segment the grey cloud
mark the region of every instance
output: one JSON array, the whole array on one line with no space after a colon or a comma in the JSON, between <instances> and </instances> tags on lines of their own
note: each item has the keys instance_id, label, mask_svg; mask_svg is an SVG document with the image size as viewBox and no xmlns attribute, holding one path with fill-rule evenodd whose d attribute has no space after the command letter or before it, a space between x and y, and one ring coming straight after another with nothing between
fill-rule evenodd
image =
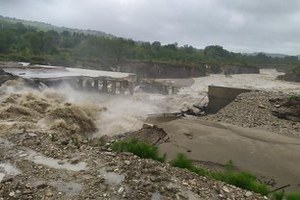
<instances>
[{"instance_id":1,"label":"grey cloud","mask_svg":"<svg viewBox=\"0 0 300 200\"><path fill-rule=\"evenodd\" d=\"M300 31L299 23L300 17L300 0L291 0L287 2L280 0L253 0L249 1L233 0L155 0L11 0L9 1L0 1L0 14L8 16L51 23L55 25L82 28L94 29L104 31L119 36L140 40L153 41L158 40L164 43L170 43L177 42L181 45L187 44L202 48L207 45L212 44L217 44L222 45L229 50L246 52L263 51L293 54L300 54L300 42L298 38Z\"/></svg>"}]
</instances>

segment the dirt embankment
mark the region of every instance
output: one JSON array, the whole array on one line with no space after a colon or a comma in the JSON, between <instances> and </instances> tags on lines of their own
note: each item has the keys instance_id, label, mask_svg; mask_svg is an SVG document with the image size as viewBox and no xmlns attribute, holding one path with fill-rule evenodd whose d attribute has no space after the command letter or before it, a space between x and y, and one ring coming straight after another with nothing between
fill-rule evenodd
<instances>
[{"instance_id":1,"label":"dirt embankment","mask_svg":"<svg viewBox=\"0 0 300 200\"><path fill-rule=\"evenodd\" d=\"M258 67L252 66L227 65L222 66L216 65L207 65L203 63L196 66L190 66L182 64L169 64L165 63L143 62L129 62L125 63L122 63L113 68L117 71L137 74L141 78L193 78L205 76L208 73L213 73L236 74L259 74L260 71Z\"/></svg>"},{"instance_id":2,"label":"dirt embankment","mask_svg":"<svg viewBox=\"0 0 300 200\"><path fill-rule=\"evenodd\" d=\"M271 131L288 135L293 135L300 136L300 123L295 120L291 120L283 117L279 118L273 114L278 113L286 113L287 118L297 118L299 110L299 105L295 105L290 108L285 105L287 101L291 96L283 93L265 92L254 92L244 93L240 95L232 102L225 107L221 109L218 113L206 116L204 119L221 122L224 122L250 128L254 127L266 129ZM298 110L291 111L291 109L298 109Z\"/></svg>"},{"instance_id":3,"label":"dirt embankment","mask_svg":"<svg viewBox=\"0 0 300 200\"><path fill-rule=\"evenodd\" d=\"M18 77L14 77L14 76L10 74L5 72L4 70L0 68L0 85L1 85L7 81L9 80L13 80L17 78ZM0 65L1 67L1 62Z\"/></svg>"},{"instance_id":4,"label":"dirt embankment","mask_svg":"<svg viewBox=\"0 0 300 200\"><path fill-rule=\"evenodd\" d=\"M260 72L260 71L259 67L251 66L247 66L231 65L226 65L222 67L222 69L224 74L259 74Z\"/></svg>"},{"instance_id":5,"label":"dirt embankment","mask_svg":"<svg viewBox=\"0 0 300 200\"><path fill-rule=\"evenodd\" d=\"M129 73L133 73L137 74L138 77L143 78L189 78L205 76L206 74L206 69L204 65L202 64L197 65L199 66L192 66L173 64L156 63L152 62L130 62L126 63L122 63L115 67L115 71L125 72Z\"/></svg>"},{"instance_id":6,"label":"dirt embankment","mask_svg":"<svg viewBox=\"0 0 300 200\"><path fill-rule=\"evenodd\" d=\"M292 73L288 73L284 75L279 75L277 78L280 80L288 81L293 82L300 82L300 75L298 74Z\"/></svg>"}]
</instances>

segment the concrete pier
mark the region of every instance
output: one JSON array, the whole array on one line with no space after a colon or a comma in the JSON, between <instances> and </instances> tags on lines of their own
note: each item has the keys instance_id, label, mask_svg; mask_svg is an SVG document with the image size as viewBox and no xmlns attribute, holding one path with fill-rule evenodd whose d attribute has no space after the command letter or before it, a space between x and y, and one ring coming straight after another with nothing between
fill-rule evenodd
<instances>
[{"instance_id":1,"label":"concrete pier","mask_svg":"<svg viewBox=\"0 0 300 200\"><path fill-rule=\"evenodd\" d=\"M99 90L99 80L95 79L94 82L94 88L95 90Z\"/></svg>"}]
</instances>

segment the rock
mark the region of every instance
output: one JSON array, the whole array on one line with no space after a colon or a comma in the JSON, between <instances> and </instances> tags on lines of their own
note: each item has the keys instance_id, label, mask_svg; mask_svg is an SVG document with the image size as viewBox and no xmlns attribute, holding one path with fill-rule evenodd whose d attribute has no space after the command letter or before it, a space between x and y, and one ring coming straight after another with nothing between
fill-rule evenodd
<instances>
[{"instance_id":1,"label":"rock","mask_svg":"<svg viewBox=\"0 0 300 200\"><path fill-rule=\"evenodd\" d=\"M145 129L149 128L153 128L153 124L143 124L142 128Z\"/></svg>"},{"instance_id":2,"label":"rock","mask_svg":"<svg viewBox=\"0 0 300 200\"><path fill-rule=\"evenodd\" d=\"M0 173L0 183L1 183L5 176L5 173Z\"/></svg>"},{"instance_id":3,"label":"rock","mask_svg":"<svg viewBox=\"0 0 300 200\"><path fill-rule=\"evenodd\" d=\"M154 182L157 180L155 177L151 176L150 179L153 183Z\"/></svg>"},{"instance_id":4,"label":"rock","mask_svg":"<svg viewBox=\"0 0 300 200\"><path fill-rule=\"evenodd\" d=\"M188 200L189 198L187 194L183 193L179 193L175 195L177 200Z\"/></svg>"},{"instance_id":5,"label":"rock","mask_svg":"<svg viewBox=\"0 0 300 200\"><path fill-rule=\"evenodd\" d=\"M172 184L168 184L170 185L167 185L166 190L168 190L168 191L176 193L178 190L179 189Z\"/></svg>"},{"instance_id":6,"label":"rock","mask_svg":"<svg viewBox=\"0 0 300 200\"><path fill-rule=\"evenodd\" d=\"M187 186L188 186L188 183L184 181L183 180L182 185Z\"/></svg>"},{"instance_id":7,"label":"rock","mask_svg":"<svg viewBox=\"0 0 300 200\"><path fill-rule=\"evenodd\" d=\"M63 141L62 139L60 143L63 145L68 145L69 143L69 139L63 139Z\"/></svg>"},{"instance_id":8,"label":"rock","mask_svg":"<svg viewBox=\"0 0 300 200\"><path fill-rule=\"evenodd\" d=\"M30 190L24 190L22 193L25 195L32 194L34 192Z\"/></svg>"},{"instance_id":9,"label":"rock","mask_svg":"<svg viewBox=\"0 0 300 200\"><path fill-rule=\"evenodd\" d=\"M62 160L58 161L59 166L60 165L62 165L66 162Z\"/></svg>"},{"instance_id":10,"label":"rock","mask_svg":"<svg viewBox=\"0 0 300 200\"><path fill-rule=\"evenodd\" d=\"M53 194L49 189L47 192L46 190L45 196L48 197L52 197L53 195Z\"/></svg>"},{"instance_id":11,"label":"rock","mask_svg":"<svg viewBox=\"0 0 300 200\"><path fill-rule=\"evenodd\" d=\"M72 164L78 164L80 161L80 156L77 156L72 158L68 161Z\"/></svg>"},{"instance_id":12,"label":"rock","mask_svg":"<svg viewBox=\"0 0 300 200\"><path fill-rule=\"evenodd\" d=\"M47 187L48 186L46 182L47 181L40 181L36 183L36 188L39 189L43 189Z\"/></svg>"},{"instance_id":13,"label":"rock","mask_svg":"<svg viewBox=\"0 0 300 200\"><path fill-rule=\"evenodd\" d=\"M126 160L123 162L127 165L130 165L132 163L128 160Z\"/></svg>"},{"instance_id":14,"label":"rock","mask_svg":"<svg viewBox=\"0 0 300 200\"><path fill-rule=\"evenodd\" d=\"M119 195L120 194L124 192L125 190L125 188L124 187L120 187L118 190Z\"/></svg>"},{"instance_id":15,"label":"rock","mask_svg":"<svg viewBox=\"0 0 300 200\"><path fill-rule=\"evenodd\" d=\"M262 104L261 104L259 104L258 107L264 109L268 108L264 105Z\"/></svg>"},{"instance_id":16,"label":"rock","mask_svg":"<svg viewBox=\"0 0 300 200\"><path fill-rule=\"evenodd\" d=\"M104 152L104 154L109 156L113 156L113 157L117 155L113 152Z\"/></svg>"},{"instance_id":17,"label":"rock","mask_svg":"<svg viewBox=\"0 0 300 200\"><path fill-rule=\"evenodd\" d=\"M29 133L27 134L31 137L37 137L37 134L33 133Z\"/></svg>"},{"instance_id":18,"label":"rock","mask_svg":"<svg viewBox=\"0 0 300 200\"><path fill-rule=\"evenodd\" d=\"M246 195L244 196L250 198L248 197L252 196L252 192L248 191L244 194Z\"/></svg>"},{"instance_id":19,"label":"rock","mask_svg":"<svg viewBox=\"0 0 300 200\"><path fill-rule=\"evenodd\" d=\"M184 134L188 139L192 140L193 139L193 135L189 133L184 133Z\"/></svg>"},{"instance_id":20,"label":"rock","mask_svg":"<svg viewBox=\"0 0 300 200\"><path fill-rule=\"evenodd\" d=\"M222 189L224 192L229 193L230 193L230 189L229 191L228 187L224 186L223 185Z\"/></svg>"},{"instance_id":21,"label":"rock","mask_svg":"<svg viewBox=\"0 0 300 200\"><path fill-rule=\"evenodd\" d=\"M10 198L11 197L15 196L15 192L13 191L12 190L9 194Z\"/></svg>"},{"instance_id":22,"label":"rock","mask_svg":"<svg viewBox=\"0 0 300 200\"><path fill-rule=\"evenodd\" d=\"M190 185L195 186L197 185L197 183L195 179L194 179L190 181Z\"/></svg>"}]
</instances>

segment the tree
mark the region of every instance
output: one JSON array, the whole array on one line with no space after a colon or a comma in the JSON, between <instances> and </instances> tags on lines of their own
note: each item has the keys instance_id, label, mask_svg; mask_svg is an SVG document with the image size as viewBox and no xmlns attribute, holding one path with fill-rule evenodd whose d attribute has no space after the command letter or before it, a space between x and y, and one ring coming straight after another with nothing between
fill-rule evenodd
<instances>
[{"instance_id":1,"label":"tree","mask_svg":"<svg viewBox=\"0 0 300 200\"><path fill-rule=\"evenodd\" d=\"M156 50L157 50L161 47L161 43L158 41L154 41L152 44L152 48Z\"/></svg>"},{"instance_id":2,"label":"tree","mask_svg":"<svg viewBox=\"0 0 300 200\"><path fill-rule=\"evenodd\" d=\"M224 47L217 45L211 45L213 46L209 46L205 47L204 51L204 55L208 57L217 57L224 58L229 57L229 52L226 50L222 48Z\"/></svg>"}]
</instances>

